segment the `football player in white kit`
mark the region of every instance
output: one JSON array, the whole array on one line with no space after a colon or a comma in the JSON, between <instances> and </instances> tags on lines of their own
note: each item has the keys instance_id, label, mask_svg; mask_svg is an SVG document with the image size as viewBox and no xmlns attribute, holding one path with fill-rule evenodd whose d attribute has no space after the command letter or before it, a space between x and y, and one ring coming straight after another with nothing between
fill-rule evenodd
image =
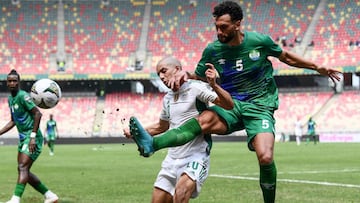
<instances>
[{"instance_id":1,"label":"football player in white kit","mask_svg":"<svg viewBox=\"0 0 360 203\"><path fill-rule=\"evenodd\" d=\"M210 164L210 152L212 144L211 135L202 135L184 145L176 147L169 148L167 155L163 161L161 169L154 184L154 188L152 198L152 202L188 202L190 198L194 198L198 196L202 186L208 175ZM179 90L175 91L171 90L163 97L163 107L161 112L159 121L145 128L146 131L153 136L165 132L166 130L176 128L185 122L198 116L202 110L207 108L209 102L227 109L233 109L233 104L231 96L216 83L216 79L217 73L213 66L211 64L206 72L207 83L197 80L192 80L184 81ZM169 56L160 60L156 67L157 73L163 83L170 88L169 82L176 73L182 69L180 61L173 57ZM124 133L127 138L132 137L130 132L126 129ZM129 122L139 122L136 118L132 117Z\"/></svg>"}]
</instances>

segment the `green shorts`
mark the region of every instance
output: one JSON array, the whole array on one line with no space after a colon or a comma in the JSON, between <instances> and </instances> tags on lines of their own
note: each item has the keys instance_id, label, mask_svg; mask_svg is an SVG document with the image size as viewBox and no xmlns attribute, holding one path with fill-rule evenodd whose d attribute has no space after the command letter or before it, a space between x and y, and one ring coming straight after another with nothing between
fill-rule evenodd
<instances>
[{"instance_id":1,"label":"green shorts","mask_svg":"<svg viewBox=\"0 0 360 203\"><path fill-rule=\"evenodd\" d=\"M18 152L26 154L34 161L38 158L41 153L43 144L43 137L37 135L36 138L36 150L32 153L29 152L29 148L30 138L28 135L25 139L19 141L18 146Z\"/></svg>"},{"instance_id":2,"label":"green shorts","mask_svg":"<svg viewBox=\"0 0 360 203\"><path fill-rule=\"evenodd\" d=\"M316 135L314 130L309 130L308 133L309 136L313 136Z\"/></svg>"},{"instance_id":3,"label":"green shorts","mask_svg":"<svg viewBox=\"0 0 360 203\"><path fill-rule=\"evenodd\" d=\"M222 119L224 119L227 124L227 130L226 135L240 130L246 129L248 146L249 150L254 151L254 149L251 144L252 140L257 134L267 132L272 133L274 136L275 128L274 109L270 109L247 102L237 101L239 100L234 100L234 108L231 110L226 110L220 107L215 105L208 109L215 111Z\"/></svg>"},{"instance_id":4,"label":"green shorts","mask_svg":"<svg viewBox=\"0 0 360 203\"><path fill-rule=\"evenodd\" d=\"M48 140L46 141L55 141L56 139L56 135L55 134L51 134L49 135L48 135L46 139Z\"/></svg>"}]
</instances>

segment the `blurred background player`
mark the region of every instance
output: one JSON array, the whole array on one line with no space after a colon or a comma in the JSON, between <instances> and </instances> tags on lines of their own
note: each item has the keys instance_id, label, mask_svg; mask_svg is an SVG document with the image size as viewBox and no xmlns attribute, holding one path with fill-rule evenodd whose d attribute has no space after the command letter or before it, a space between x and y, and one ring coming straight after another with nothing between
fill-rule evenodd
<instances>
[{"instance_id":1,"label":"blurred background player","mask_svg":"<svg viewBox=\"0 0 360 203\"><path fill-rule=\"evenodd\" d=\"M315 129L316 123L313 119L314 118L310 117L307 123L307 144L309 143L311 138L313 139L315 145L316 143L317 145L317 138Z\"/></svg>"},{"instance_id":2,"label":"blurred background player","mask_svg":"<svg viewBox=\"0 0 360 203\"><path fill-rule=\"evenodd\" d=\"M303 125L302 124L300 117L297 117L297 119L294 124L294 133L296 138L296 142L298 146L301 144L302 132Z\"/></svg>"},{"instance_id":3,"label":"blurred background player","mask_svg":"<svg viewBox=\"0 0 360 203\"><path fill-rule=\"evenodd\" d=\"M17 159L18 165L18 177L16 186L12 198L6 203L19 203L25 189L26 184L28 183L36 190L45 196L45 200L44 203L52 203L57 202L58 196L49 190L40 180L37 176L29 171L35 161L39 156L42 150L43 138L41 131L39 130L39 126L42 114L36 106L28 93L20 89L20 76L16 70L12 70L7 76L7 86L11 94L8 98L8 103L11 115L11 119L0 131L0 136L16 126L19 134L18 153Z\"/></svg>"},{"instance_id":4,"label":"blurred background player","mask_svg":"<svg viewBox=\"0 0 360 203\"><path fill-rule=\"evenodd\" d=\"M152 203L175 202L189 202L189 199L197 197L200 192L202 186L208 175L210 164L210 152L212 144L211 135L203 135L196 138L183 146L169 148L167 156L162 163L162 167L154 184L154 188L152 198ZM175 91L171 90L163 97L163 108L161 112L159 121L145 128L146 131L153 136L165 132L166 130L178 127L186 121L193 119L203 110L207 108L208 103L211 102L225 108L230 109L234 108L231 96L215 82L216 76L216 71L212 65L206 72L206 76L210 85L214 91L205 82L194 80L190 80L182 84L179 90ZM169 87L169 81L176 73L182 69L180 61L173 57L165 57L157 63L156 70L158 75L163 83ZM124 130L124 135L130 139L131 135L128 130ZM130 123L139 121L132 117Z\"/></svg>"},{"instance_id":5,"label":"blurred background player","mask_svg":"<svg viewBox=\"0 0 360 203\"><path fill-rule=\"evenodd\" d=\"M54 154L54 152L55 140L58 139L58 135L57 123L53 118L53 114L50 114L49 117L49 119L46 124L46 130L45 128L46 138L46 142L48 146L50 151L49 153L52 157Z\"/></svg>"}]
</instances>

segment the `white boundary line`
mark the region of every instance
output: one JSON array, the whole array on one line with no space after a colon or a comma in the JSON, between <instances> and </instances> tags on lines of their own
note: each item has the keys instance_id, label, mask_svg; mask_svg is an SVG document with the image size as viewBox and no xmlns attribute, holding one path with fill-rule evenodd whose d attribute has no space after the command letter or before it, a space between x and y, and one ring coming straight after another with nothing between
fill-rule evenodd
<instances>
[{"instance_id":1,"label":"white boundary line","mask_svg":"<svg viewBox=\"0 0 360 203\"><path fill-rule=\"evenodd\" d=\"M328 170L320 171L322 170L316 171L300 171L282 172L277 172L277 174L314 174L331 173L341 173L356 172L360 172L360 169L342 169L340 170ZM258 175L258 173L242 173L243 176L254 176Z\"/></svg>"},{"instance_id":2,"label":"white boundary line","mask_svg":"<svg viewBox=\"0 0 360 203\"><path fill-rule=\"evenodd\" d=\"M351 188L360 188L360 185L348 184L337 183L325 182L315 181L301 180L283 179L277 179L278 182L282 182L299 183L312 184L330 186L346 187ZM215 177L231 179L251 180L253 180L258 181L259 179L258 178L241 176L222 175L216 174L212 174L208 176Z\"/></svg>"}]
</instances>

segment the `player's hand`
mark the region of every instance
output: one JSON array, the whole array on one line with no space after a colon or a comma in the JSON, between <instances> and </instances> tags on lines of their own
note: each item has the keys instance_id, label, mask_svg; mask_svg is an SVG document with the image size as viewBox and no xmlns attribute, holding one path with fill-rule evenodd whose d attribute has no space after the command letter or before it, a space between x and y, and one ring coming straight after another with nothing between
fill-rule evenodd
<instances>
[{"instance_id":1,"label":"player's hand","mask_svg":"<svg viewBox=\"0 0 360 203\"><path fill-rule=\"evenodd\" d=\"M326 67L321 66L316 69L318 73L320 73L322 75L327 76L335 83L336 81L340 81L341 77L340 79L340 74L342 74L342 72L338 70L330 68L326 68Z\"/></svg>"},{"instance_id":2,"label":"player's hand","mask_svg":"<svg viewBox=\"0 0 360 203\"><path fill-rule=\"evenodd\" d=\"M123 129L123 132L126 138L131 139L133 137L130 132L129 129Z\"/></svg>"},{"instance_id":3,"label":"player's hand","mask_svg":"<svg viewBox=\"0 0 360 203\"><path fill-rule=\"evenodd\" d=\"M121 121L123 132L124 136L129 139L131 139L133 137L130 132L129 129L130 128L127 128L125 123L126 119L124 118L122 118Z\"/></svg>"},{"instance_id":4,"label":"player's hand","mask_svg":"<svg viewBox=\"0 0 360 203\"><path fill-rule=\"evenodd\" d=\"M206 71L205 70L205 75L207 79L208 84L212 87L214 87L216 84L216 80L219 76L218 73L215 68L213 64L209 63L204 64L208 67Z\"/></svg>"},{"instance_id":5,"label":"player's hand","mask_svg":"<svg viewBox=\"0 0 360 203\"><path fill-rule=\"evenodd\" d=\"M185 71L181 70L179 71L168 81L168 85L173 91L177 91L181 86L181 85L189 79L189 74Z\"/></svg>"},{"instance_id":6,"label":"player's hand","mask_svg":"<svg viewBox=\"0 0 360 203\"><path fill-rule=\"evenodd\" d=\"M30 138L29 149L30 154L33 154L31 153L35 152L36 148L36 143L35 138Z\"/></svg>"}]
</instances>

